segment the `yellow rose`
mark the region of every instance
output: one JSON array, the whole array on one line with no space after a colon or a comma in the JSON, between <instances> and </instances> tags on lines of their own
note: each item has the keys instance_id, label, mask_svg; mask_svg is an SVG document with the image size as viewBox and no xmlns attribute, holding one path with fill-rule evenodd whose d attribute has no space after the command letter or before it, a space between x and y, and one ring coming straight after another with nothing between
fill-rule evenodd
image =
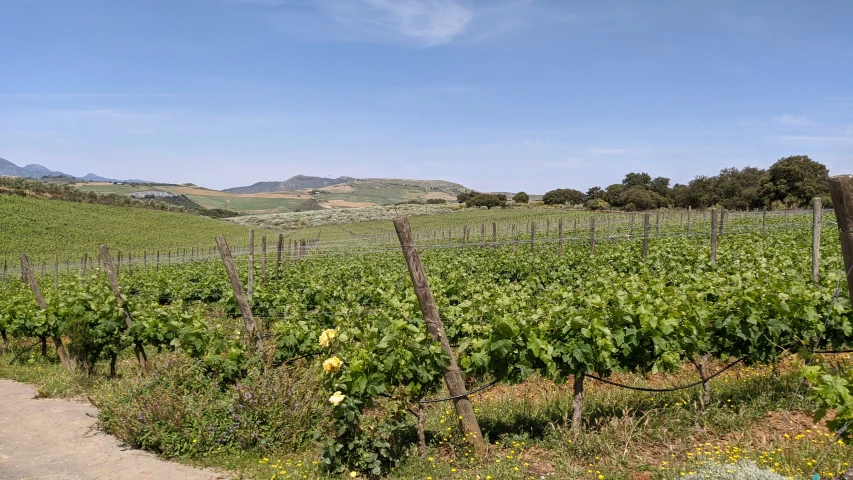
<instances>
[{"instance_id":1,"label":"yellow rose","mask_svg":"<svg viewBox=\"0 0 853 480\"><path fill-rule=\"evenodd\" d=\"M323 368L326 373L331 373L339 371L343 362L336 356L333 356L323 362Z\"/></svg>"},{"instance_id":2,"label":"yellow rose","mask_svg":"<svg viewBox=\"0 0 853 480\"><path fill-rule=\"evenodd\" d=\"M323 347L328 347L332 339L336 338L336 330L332 329L325 329L321 334L319 338L319 344Z\"/></svg>"},{"instance_id":3,"label":"yellow rose","mask_svg":"<svg viewBox=\"0 0 853 480\"><path fill-rule=\"evenodd\" d=\"M341 404L346 397L347 396L343 395L341 391L336 391L329 399L330 403L331 403L335 406L337 406Z\"/></svg>"}]
</instances>

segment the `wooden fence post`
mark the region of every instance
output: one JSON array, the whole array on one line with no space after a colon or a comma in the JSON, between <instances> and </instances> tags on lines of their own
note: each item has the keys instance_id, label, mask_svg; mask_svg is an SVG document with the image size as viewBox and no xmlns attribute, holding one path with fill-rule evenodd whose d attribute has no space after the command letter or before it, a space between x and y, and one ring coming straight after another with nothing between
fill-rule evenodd
<instances>
[{"instance_id":1,"label":"wooden fence post","mask_svg":"<svg viewBox=\"0 0 853 480\"><path fill-rule=\"evenodd\" d=\"M815 283L819 283L820 248L821 229L822 217L822 203L821 198L815 197L813 201L813 225L812 248L812 276Z\"/></svg>"},{"instance_id":2,"label":"wooden fence post","mask_svg":"<svg viewBox=\"0 0 853 480\"><path fill-rule=\"evenodd\" d=\"M531 222L530 228L531 238L531 245L530 249L531 253L534 253L535 247L535 242L536 226L535 222Z\"/></svg>"},{"instance_id":3,"label":"wooden fence post","mask_svg":"<svg viewBox=\"0 0 853 480\"><path fill-rule=\"evenodd\" d=\"M34 273L25 254L20 254L20 264L22 272L30 286L34 294L37 304L41 310L47 309L47 304L43 296ZM74 365L70 358L64 345L63 344L59 334L50 335L57 350L57 353L62 364L66 366L69 370L74 370ZM44 340L43 342L43 354L44 352Z\"/></svg>"},{"instance_id":4,"label":"wooden fence post","mask_svg":"<svg viewBox=\"0 0 853 480\"><path fill-rule=\"evenodd\" d=\"M687 235L689 236L691 233L691 229L692 225L691 220L692 222L692 206L688 206L687 217Z\"/></svg>"},{"instance_id":5,"label":"wooden fence post","mask_svg":"<svg viewBox=\"0 0 853 480\"><path fill-rule=\"evenodd\" d=\"M99 250L100 258L106 272L107 277L119 308L125 315L125 324L128 329L134 325L129 310L126 306L121 294L117 273L113 269L112 263L108 249L105 245L100 245ZM141 369L144 375L148 375L148 366L147 357L142 344L140 340L134 340L134 351Z\"/></svg>"},{"instance_id":6,"label":"wooden fence post","mask_svg":"<svg viewBox=\"0 0 853 480\"><path fill-rule=\"evenodd\" d=\"M427 328L432 338L440 343L442 348L450 356L450 364L442 370L443 376L451 397L455 397L453 401L462 431L466 440L474 446L476 453L481 454L485 452L485 444L471 401L466 395L467 391L465 383L446 335L443 323L439 315L438 309L429 286L419 255L413 241L409 225L406 217L398 217L394 219L395 229L404 255Z\"/></svg>"},{"instance_id":7,"label":"wooden fence post","mask_svg":"<svg viewBox=\"0 0 853 480\"><path fill-rule=\"evenodd\" d=\"M264 234L261 239L261 279L262 283L266 283L267 258L266 237ZM222 250L220 246L220 255Z\"/></svg>"},{"instance_id":8,"label":"wooden fence post","mask_svg":"<svg viewBox=\"0 0 853 480\"><path fill-rule=\"evenodd\" d=\"M284 238L283 234L279 234L277 246L276 257L275 276L275 280L278 281L280 277L280 273L282 258L284 242Z\"/></svg>"},{"instance_id":9,"label":"wooden fence post","mask_svg":"<svg viewBox=\"0 0 853 480\"><path fill-rule=\"evenodd\" d=\"M591 215L590 220L590 252L593 256L595 253L595 217Z\"/></svg>"},{"instance_id":10,"label":"wooden fence post","mask_svg":"<svg viewBox=\"0 0 853 480\"><path fill-rule=\"evenodd\" d=\"M497 244L497 229L496 222L492 222L492 241L493 245L492 246L493 250L497 250L498 245Z\"/></svg>"},{"instance_id":11,"label":"wooden fence post","mask_svg":"<svg viewBox=\"0 0 853 480\"><path fill-rule=\"evenodd\" d=\"M655 231L655 238L659 237L660 214L660 209L657 209L656 212Z\"/></svg>"},{"instance_id":12,"label":"wooden fence post","mask_svg":"<svg viewBox=\"0 0 853 480\"><path fill-rule=\"evenodd\" d=\"M841 175L831 177L829 183L829 187L840 234L840 238L845 271L847 276L848 292L851 302L853 302L853 175Z\"/></svg>"},{"instance_id":13,"label":"wooden fence post","mask_svg":"<svg viewBox=\"0 0 853 480\"><path fill-rule=\"evenodd\" d=\"M718 212L716 208L711 209L711 242L710 261L712 265L716 265L717 249L718 227L718 222L717 218Z\"/></svg>"},{"instance_id":14,"label":"wooden fence post","mask_svg":"<svg viewBox=\"0 0 853 480\"><path fill-rule=\"evenodd\" d=\"M262 337L256 326L252 313L250 305L246 299L242 285L229 248L224 235L220 235L216 237L216 242L224 265L231 284L234 295L242 316L247 331L249 335L255 337L254 346L259 349L262 347ZM266 238L262 236L262 242Z\"/></svg>"},{"instance_id":15,"label":"wooden fence post","mask_svg":"<svg viewBox=\"0 0 853 480\"><path fill-rule=\"evenodd\" d=\"M248 300L251 304L254 292L254 231L252 228L249 232L248 241L248 261L247 284L247 294Z\"/></svg>"},{"instance_id":16,"label":"wooden fence post","mask_svg":"<svg viewBox=\"0 0 853 480\"><path fill-rule=\"evenodd\" d=\"M514 222L511 226L511 232L512 252L515 253L516 251L516 225Z\"/></svg>"},{"instance_id":17,"label":"wooden fence post","mask_svg":"<svg viewBox=\"0 0 853 480\"><path fill-rule=\"evenodd\" d=\"M558 225L558 254L561 255L563 254L563 219L562 216L559 220Z\"/></svg>"},{"instance_id":18,"label":"wooden fence post","mask_svg":"<svg viewBox=\"0 0 853 480\"><path fill-rule=\"evenodd\" d=\"M767 212L766 207L765 205L763 208L762 206L762 237L766 237L766 216Z\"/></svg>"},{"instance_id":19,"label":"wooden fence post","mask_svg":"<svg viewBox=\"0 0 853 480\"><path fill-rule=\"evenodd\" d=\"M644 260L647 258L649 250L649 242L650 220L650 213L644 213L643 218L643 251L642 255Z\"/></svg>"}]
</instances>

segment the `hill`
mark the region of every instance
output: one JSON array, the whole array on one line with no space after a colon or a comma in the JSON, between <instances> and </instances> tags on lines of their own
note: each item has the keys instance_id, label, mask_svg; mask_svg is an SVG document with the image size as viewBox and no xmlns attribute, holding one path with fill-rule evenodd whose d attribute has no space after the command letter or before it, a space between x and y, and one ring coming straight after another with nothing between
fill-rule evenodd
<instances>
[{"instance_id":1,"label":"hill","mask_svg":"<svg viewBox=\"0 0 853 480\"><path fill-rule=\"evenodd\" d=\"M37 262L46 261L51 264L56 257L63 265L66 260L78 262L83 253L96 254L98 244L105 244L115 251L133 252L140 255L144 250L149 252L175 250L179 247L189 249L193 246L200 247L205 251L215 245L214 239L216 235L225 234L232 246L244 246L247 242L247 227L194 215L159 211L147 209L101 205L10 195L0 195L0 216L3 220L3 227L0 231L0 252L14 264L18 254L25 253Z\"/></svg>"},{"instance_id":2,"label":"hill","mask_svg":"<svg viewBox=\"0 0 853 480\"><path fill-rule=\"evenodd\" d=\"M106 182L150 183L143 180L132 179L124 180L111 179L99 176L93 173L90 173L82 177L78 177L61 172L51 170L44 166L37 164L32 164L20 167L8 160L0 158L0 176L9 176L39 179L45 177L51 177L55 178L66 177L87 181Z\"/></svg>"},{"instance_id":3,"label":"hill","mask_svg":"<svg viewBox=\"0 0 853 480\"><path fill-rule=\"evenodd\" d=\"M244 194L282 192L293 192L306 189L316 189L350 182L358 179L344 176L332 179L328 178L302 175L300 174L280 182L259 182L250 186L240 187L236 187L222 190L222 192Z\"/></svg>"}]
</instances>

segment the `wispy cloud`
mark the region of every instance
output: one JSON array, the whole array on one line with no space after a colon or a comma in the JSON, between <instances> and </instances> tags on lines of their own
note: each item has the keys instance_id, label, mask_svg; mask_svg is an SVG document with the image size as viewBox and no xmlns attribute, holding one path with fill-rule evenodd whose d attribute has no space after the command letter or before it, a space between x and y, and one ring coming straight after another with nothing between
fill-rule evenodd
<instances>
[{"instance_id":1,"label":"wispy cloud","mask_svg":"<svg viewBox=\"0 0 853 480\"><path fill-rule=\"evenodd\" d=\"M509 2L505 0L480 6L455 0L316 0L312 1L296 0L281 3L277 0L233 0L239 3L249 3L273 7L268 19L275 28L298 39L312 41L354 41L388 43L400 43L423 47L431 47L458 41L475 42L524 26L524 21L517 10L532 4L532 0Z\"/></svg>"},{"instance_id":2,"label":"wispy cloud","mask_svg":"<svg viewBox=\"0 0 853 480\"><path fill-rule=\"evenodd\" d=\"M811 123L807 115L798 115L784 114L773 118L777 124L789 126L795 126L808 125Z\"/></svg>"}]
</instances>

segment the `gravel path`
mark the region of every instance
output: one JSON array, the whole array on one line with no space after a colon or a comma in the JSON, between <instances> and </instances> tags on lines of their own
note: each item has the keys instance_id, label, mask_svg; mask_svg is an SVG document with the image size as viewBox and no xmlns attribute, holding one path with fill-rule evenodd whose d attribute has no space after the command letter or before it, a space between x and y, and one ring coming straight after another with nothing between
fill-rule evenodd
<instances>
[{"instance_id":1,"label":"gravel path","mask_svg":"<svg viewBox=\"0 0 853 480\"><path fill-rule=\"evenodd\" d=\"M34 399L35 389L29 385L0 379L0 480L45 479L57 480L122 479L203 480L228 479L227 475L160 460L152 454L123 446L116 438L94 429L97 411L93 406L68 401L48 399Z\"/></svg>"}]
</instances>

